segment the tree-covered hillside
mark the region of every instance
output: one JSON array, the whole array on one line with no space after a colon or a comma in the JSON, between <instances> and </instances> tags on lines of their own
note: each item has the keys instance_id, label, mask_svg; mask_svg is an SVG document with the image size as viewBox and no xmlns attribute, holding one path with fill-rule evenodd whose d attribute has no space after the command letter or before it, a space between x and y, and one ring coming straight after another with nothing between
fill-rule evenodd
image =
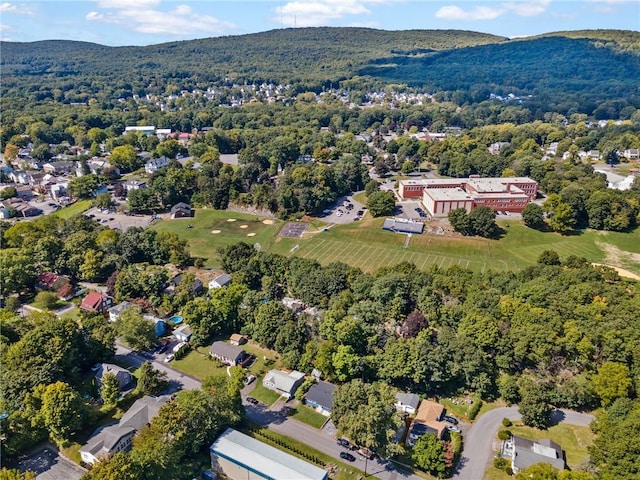
<instances>
[{"instance_id":1,"label":"tree-covered hillside","mask_svg":"<svg viewBox=\"0 0 640 480\"><path fill-rule=\"evenodd\" d=\"M205 89L213 85L269 82L294 85L294 92L319 91L330 87L379 89L390 83L415 86L461 105L487 100L491 93L502 95L513 94L523 98L515 100L531 112L590 113L605 102L623 102L613 110L640 105L640 32L610 30L550 33L543 36L514 40L475 32L448 30L385 31L361 28L322 28L284 29L255 34L194 40L139 47L110 47L81 42L47 41L28 43L2 42L2 98L22 105L51 100L58 103L87 102L92 98L104 102L140 95L165 95L183 90Z\"/></svg>"}]
</instances>

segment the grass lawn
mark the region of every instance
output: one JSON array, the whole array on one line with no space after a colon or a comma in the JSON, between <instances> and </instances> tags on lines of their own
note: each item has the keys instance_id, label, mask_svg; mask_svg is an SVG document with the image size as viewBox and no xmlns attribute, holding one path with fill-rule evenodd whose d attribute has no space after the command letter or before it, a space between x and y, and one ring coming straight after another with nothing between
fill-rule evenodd
<instances>
[{"instance_id":1,"label":"grass lawn","mask_svg":"<svg viewBox=\"0 0 640 480\"><path fill-rule=\"evenodd\" d=\"M164 220L156 223L150 227L160 232L167 231L176 233L182 238L189 242L190 252L193 256L205 258L206 265L218 267L220 263L217 248L243 241L250 244L260 243L262 250L268 250L275 239L282 222L274 220L272 225L264 224L265 218L254 215L242 213L209 209L196 209L194 218L188 219Z\"/></svg>"},{"instance_id":2,"label":"grass lawn","mask_svg":"<svg viewBox=\"0 0 640 480\"><path fill-rule=\"evenodd\" d=\"M294 255L315 259L324 264L336 261L342 261L366 271L373 271L381 267L393 265L403 261L411 262L421 269L426 269L433 265L446 268L455 265L478 271L494 270L498 271L513 270L535 264L539 255L546 250L556 250L563 259L570 255L582 256L593 262L614 264L640 275L640 228L630 233L600 232L588 230L565 236L550 232L541 232L527 228L522 223L515 221L499 222L506 233L499 240L431 235L413 235L405 248L406 235L384 232L381 228L383 220L366 216L362 221L349 224L332 226L328 231L293 239L277 238L269 251L286 255Z\"/></svg>"},{"instance_id":3,"label":"grass lawn","mask_svg":"<svg viewBox=\"0 0 640 480\"><path fill-rule=\"evenodd\" d=\"M60 448L63 455L76 464L80 464L82 460L80 450L83 446L83 444L77 443L72 443L66 447Z\"/></svg>"},{"instance_id":4,"label":"grass lawn","mask_svg":"<svg viewBox=\"0 0 640 480\"><path fill-rule=\"evenodd\" d=\"M320 429L329 418L317 412L311 408L301 403L296 407L292 408L291 407L292 417L315 428Z\"/></svg>"},{"instance_id":5,"label":"grass lawn","mask_svg":"<svg viewBox=\"0 0 640 480\"><path fill-rule=\"evenodd\" d=\"M69 318L75 321L79 321L80 319L80 310L79 308L75 308L60 316L62 317L59 318L69 319Z\"/></svg>"},{"instance_id":6,"label":"grass lawn","mask_svg":"<svg viewBox=\"0 0 640 480\"><path fill-rule=\"evenodd\" d=\"M77 214L79 214L91 208L92 204L92 200L88 199L80 200L57 211L51 215L57 216L63 219L67 219Z\"/></svg>"},{"instance_id":7,"label":"grass lawn","mask_svg":"<svg viewBox=\"0 0 640 480\"><path fill-rule=\"evenodd\" d=\"M513 478L513 477L509 475L505 472L492 466L485 471L484 480L509 480Z\"/></svg>"},{"instance_id":8,"label":"grass lawn","mask_svg":"<svg viewBox=\"0 0 640 480\"><path fill-rule=\"evenodd\" d=\"M227 375L227 367L220 364L209 356L208 352L209 346L204 346L190 352L183 358L179 360L174 360L170 363L172 367L196 378L202 380L210 376L216 376Z\"/></svg>"},{"instance_id":9,"label":"grass lawn","mask_svg":"<svg viewBox=\"0 0 640 480\"><path fill-rule=\"evenodd\" d=\"M568 466L573 469L588 457L588 453L587 449L593 442L595 436L589 427L585 427L561 423L552 427L547 430L539 430L534 428L523 426L519 421L509 428L513 434L533 440L537 440L547 438L552 440L559 444L565 452Z\"/></svg>"},{"instance_id":10,"label":"grass lawn","mask_svg":"<svg viewBox=\"0 0 640 480\"><path fill-rule=\"evenodd\" d=\"M279 394L263 386L262 382L263 378L259 377L254 381L255 385L254 389L250 393L250 395L266 405L269 406L276 402L280 398Z\"/></svg>"}]
</instances>

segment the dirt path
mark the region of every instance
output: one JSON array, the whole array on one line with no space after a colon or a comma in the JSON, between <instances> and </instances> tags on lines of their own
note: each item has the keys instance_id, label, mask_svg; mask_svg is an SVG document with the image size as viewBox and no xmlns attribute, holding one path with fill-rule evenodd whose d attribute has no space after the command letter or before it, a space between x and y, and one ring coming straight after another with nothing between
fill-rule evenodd
<instances>
[{"instance_id":1,"label":"dirt path","mask_svg":"<svg viewBox=\"0 0 640 480\"><path fill-rule=\"evenodd\" d=\"M622 268L611 265L596 263L592 263L592 265L597 266L602 266L611 268L617 271L617 272L621 277L628 278L640 281L640 275L638 275Z\"/></svg>"}]
</instances>

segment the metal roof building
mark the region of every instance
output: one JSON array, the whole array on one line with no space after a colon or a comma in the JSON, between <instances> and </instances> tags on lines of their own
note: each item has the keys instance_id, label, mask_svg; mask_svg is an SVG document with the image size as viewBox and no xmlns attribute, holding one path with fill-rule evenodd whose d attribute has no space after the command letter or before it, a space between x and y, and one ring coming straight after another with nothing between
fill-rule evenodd
<instances>
[{"instance_id":1,"label":"metal roof building","mask_svg":"<svg viewBox=\"0 0 640 480\"><path fill-rule=\"evenodd\" d=\"M281 480L327 480L327 472L322 469L233 429L229 428L219 436L210 448L213 471L222 471L230 480L250 480L254 479Z\"/></svg>"}]
</instances>

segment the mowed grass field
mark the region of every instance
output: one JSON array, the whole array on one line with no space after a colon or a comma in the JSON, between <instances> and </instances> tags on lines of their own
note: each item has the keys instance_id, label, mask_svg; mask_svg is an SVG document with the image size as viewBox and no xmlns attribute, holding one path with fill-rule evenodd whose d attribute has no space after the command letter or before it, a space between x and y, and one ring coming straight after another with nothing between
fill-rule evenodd
<instances>
[{"instance_id":1,"label":"mowed grass field","mask_svg":"<svg viewBox=\"0 0 640 480\"><path fill-rule=\"evenodd\" d=\"M556 250L562 258L573 255L584 257L591 262L615 265L640 275L640 228L630 233L602 232L588 230L565 236L550 232L540 232L526 227L519 221L503 221L499 223L505 233L499 240L490 240L474 237L453 237L427 234L407 236L381 230L383 219L374 219L368 214L359 222L333 226L324 232L322 222L311 224L302 238L283 238L276 236L284 223L275 219L273 226L263 223L264 218L241 213L204 209L196 211L195 217L190 219L163 220L150 227L160 231L173 231L189 242L192 255L206 259L206 265L218 267L220 263L216 248L242 241L252 244L260 243L261 250L289 256L293 255L315 259L324 264L339 261L369 271L407 261L425 270L434 265L444 268L456 265L476 271L501 271L518 269L535 264L540 254L546 250Z\"/></svg>"},{"instance_id":2,"label":"mowed grass field","mask_svg":"<svg viewBox=\"0 0 640 480\"><path fill-rule=\"evenodd\" d=\"M194 218L174 219L164 219L155 223L150 227L160 232L167 231L176 233L182 238L188 241L192 255L205 258L205 265L218 267L221 263L216 248L237 243L243 241L251 245L260 244L262 250L269 250L283 222L275 220L267 220L263 217L242 213L209 209L196 209Z\"/></svg>"}]
</instances>

